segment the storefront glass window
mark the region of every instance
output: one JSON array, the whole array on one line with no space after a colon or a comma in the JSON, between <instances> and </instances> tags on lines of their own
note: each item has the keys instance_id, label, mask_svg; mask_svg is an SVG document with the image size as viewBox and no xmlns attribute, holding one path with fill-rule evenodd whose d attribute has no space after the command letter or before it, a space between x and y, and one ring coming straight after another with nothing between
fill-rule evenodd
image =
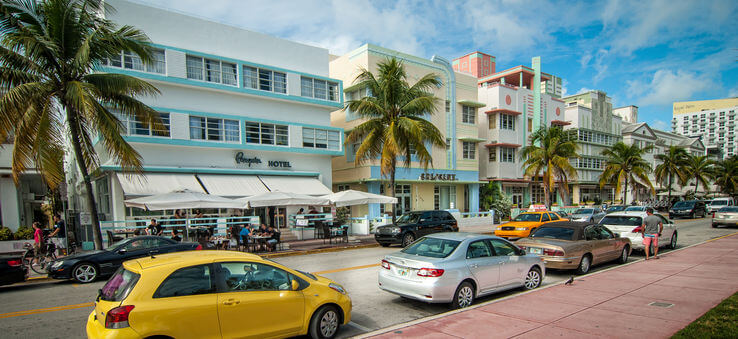
<instances>
[{"instance_id":1,"label":"storefront glass window","mask_svg":"<svg viewBox=\"0 0 738 339\"><path fill-rule=\"evenodd\" d=\"M435 185L434 190L434 209L438 210L442 210L454 208L457 208L456 201L456 186Z\"/></svg>"}]
</instances>

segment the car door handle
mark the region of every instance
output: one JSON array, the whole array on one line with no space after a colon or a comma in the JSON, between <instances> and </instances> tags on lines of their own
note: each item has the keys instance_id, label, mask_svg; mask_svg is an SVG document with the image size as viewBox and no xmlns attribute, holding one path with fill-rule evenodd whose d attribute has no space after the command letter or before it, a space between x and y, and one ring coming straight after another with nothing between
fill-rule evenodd
<instances>
[{"instance_id":1,"label":"car door handle","mask_svg":"<svg viewBox=\"0 0 738 339\"><path fill-rule=\"evenodd\" d=\"M224 305L231 305L238 304L241 302L238 300L233 299L229 299L223 302Z\"/></svg>"}]
</instances>

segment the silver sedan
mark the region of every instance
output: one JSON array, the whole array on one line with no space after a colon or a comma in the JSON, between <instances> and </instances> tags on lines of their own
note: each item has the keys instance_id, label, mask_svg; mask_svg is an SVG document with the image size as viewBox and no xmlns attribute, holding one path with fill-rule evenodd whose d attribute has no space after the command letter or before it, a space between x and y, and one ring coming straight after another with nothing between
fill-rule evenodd
<instances>
[{"instance_id":1,"label":"silver sedan","mask_svg":"<svg viewBox=\"0 0 738 339\"><path fill-rule=\"evenodd\" d=\"M452 308L461 308L470 306L477 297L514 288L523 287L530 290L539 287L545 276L545 264L539 256L526 253L511 243L499 237L469 233L455 233L434 233L421 238L399 252L385 256L381 263L378 276L379 287L383 290L405 297L431 303L451 303Z\"/></svg>"}]
</instances>

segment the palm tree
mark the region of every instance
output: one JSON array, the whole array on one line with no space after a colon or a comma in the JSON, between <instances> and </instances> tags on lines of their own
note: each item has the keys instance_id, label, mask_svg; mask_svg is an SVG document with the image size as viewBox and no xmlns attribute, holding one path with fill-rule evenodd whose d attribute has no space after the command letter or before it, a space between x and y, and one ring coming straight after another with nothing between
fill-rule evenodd
<instances>
[{"instance_id":1,"label":"palm tree","mask_svg":"<svg viewBox=\"0 0 738 339\"><path fill-rule=\"evenodd\" d=\"M637 145L627 145L622 142L618 142L609 149L606 149L600 153L607 158L607 164L603 172L600 176L599 183L601 189L606 184L615 184L615 195L617 196L622 188L623 194L623 204L627 205L627 192L629 183L633 186L639 185L644 186L650 189L652 193L655 193L653 186L648 177L648 175L652 170L651 166L642 156L653 148L652 144L642 148Z\"/></svg>"},{"instance_id":2,"label":"palm tree","mask_svg":"<svg viewBox=\"0 0 738 339\"><path fill-rule=\"evenodd\" d=\"M577 174L576 169L570 164L570 158L578 158L576 139L571 134L556 126L548 128L544 126L535 131L530 137L530 145L523 148L519 157L524 160L523 165L525 175L535 179L542 173L543 185L546 207L550 208L551 203L550 198L550 193L557 180L563 198L563 192L568 193L568 180L576 178Z\"/></svg>"},{"instance_id":3,"label":"palm tree","mask_svg":"<svg viewBox=\"0 0 738 339\"><path fill-rule=\"evenodd\" d=\"M709 189L709 181L715 176L715 163L705 155L700 156L688 155L686 169L689 178L695 180L694 187L694 193L696 197L699 184L702 184L705 189Z\"/></svg>"},{"instance_id":4,"label":"palm tree","mask_svg":"<svg viewBox=\"0 0 738 339\"><path fill-rule=\"evenodd\" d=\"M92 142L93 133L99 135L102 144L125 171L142 171L141 156L121 137L124 127L112 110L160 130L164 128L156 112L134 97L158 94L158 90L146 82L127 75L99 73L94 70L105 59L118 57L122 51L137 54L146 64L151 62L152 50L148 39L144 33L130 26L117 27L99 14L112 9L101 0L3 0L0 4L0 71L0 93L4 93L0 99L0 140L12 133L14 137L12 172L17 183L22 172L34 166L42 172L50 186L58 183L61 177L53 163L55 149L66 149L70 143L74 159L83 179L92 220L94 241L97 248L102 248L102 238L89 173L98 167L98 158Z\"/></svg>"},{"instance_id":5,"label":"palm tree","mask_svg":"<svg viewBox=\"0 0 738 339\"><path fill-rule=\"evenodd\" d=\"M661 163L655 167L654 174L655 178L662 186L665 184L668 190L668 200L671 204L673 178L676 178L680 184L685 184L688 180L688 174L686 169L688 158L688 154L684 148L675 146L670 146L667 152L663 154L658 154L654 157Z\"/></svg>"},{"instance_id":6,"label":"palm tree","mask_svg":"<svg viewBox=\"0 0 738 339\"><path fill-rule=\"evenodd\" d=\"M734 197L738 191L738 157L733 156L716 163L715 174L715 183L720 187L722 192Z\"/></svg>"},{"instance_id":7,"label":"palm tree","mask_svg":"<svg viewBox=\"0 0 738 339\"><path fill-rule=\"evenodd\" d=\"M353 129L346 139L346 145L361 141L356 153L355 164L359 165L368 160L380 158L381 175L389 178L391 196L395 196L395 175L398 160L402 161L405 167L410 167L413 155L424 169L432 163L431 151L426 146L445 147L445 140L440 131L425 116L435 113L437 104L440 100L431 93L431 89L441 86L438 75L428 73L411 86L407 80L407 74L403 63L395 58L391 58L377 64L377 76L363 68L353 82L362 88L367 88L372 95L355 100L348 101L345 108L358 113L365 121ZM393 205L393 223L396 217L395 209Z\"/></svg>"}]
</instances>

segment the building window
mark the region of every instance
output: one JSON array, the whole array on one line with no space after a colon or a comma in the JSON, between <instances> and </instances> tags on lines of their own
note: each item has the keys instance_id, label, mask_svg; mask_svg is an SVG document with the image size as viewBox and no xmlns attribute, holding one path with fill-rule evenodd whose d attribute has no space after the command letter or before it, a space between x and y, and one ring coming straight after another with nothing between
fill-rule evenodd
<instances>
[{"instance_id":1,"label":"building window","mask_svg":"<svg viewBox=\"0 0 738 339\"><path fill-rule=\"evenodd\" d=\"M334 150L340 150L340 137L338 131L310 128L303 127L303 147Z\"/></svg>"},{"instance_id":2,"label":"building window","mask_svg":"<svg viewBox=\"0 0 738 339\"><path fill-rule=\"evenodd\" d=\"M350 190L350 185L337 185L337 190L338 192Z\"/></svg>"},{"instance_id":3,"label":"building window","mask_svg":"<svg viewBox=\"0 0 738 339\"><path fill-rule=\"evenodd\" d=\"M490 148L489 149L489 162L496 162L497 160L497 149L494 147Z\"/></svg>"},{"instance_id":4,"label":"building window","mask_svg":"<svg viewBox=\"0 0 738 339\"><path fill-rule=\"evenodd\" d=\"M506 114L500 114L500 128L502 129L511 130L515 130L515 116Z\"/></svg>"},{"instance_id":5,"label":"building window","mask_svg":"<svg viewBox=\"0 0 738 339\"><path fill-rule=\"evenodd\" d=\"M115 112L115 114L124 126L124 134L130 135L147 136L151 136L170 137L170 117L169 113L163 113L159 112L159 117L163 125L164 129L158 129L154 128L150 125L146 124L141 120L131 116L123 114L119 112Z\"/></svg>"},{"instance_id":6,"label":"building window","mask_svg":"<svg viewBox=\"0 0 738 339\"><path fill-rule=\"evenodd\" d=\"M532 118L528 118L528 124L527 129L529 133L532 132L533 126L533 122Z\"/></svg>"},{"instance_id":7,"label":"building window","mask_svg":"<svg viewBox=\"0 0 738 339\"><path fill-rule=\"evenodd\" d=\"M236 64L227 62L188 55L186 59L187 74L187 78L190 79L200 80L234 86L237 86L237 68Z\"/></svg>"},{"instance_id":8,"label":"building window","mask_svg":"<svg viewBox=\"0 0 738 339\"><path fill-rule=\"evenodd\" d=\"M442 186L436 185L434 188L434 210L444 210L448 209L457 208L456 203L456 186Z\"/></svg>"},{"instance_id":9,"label":"building window","mask_svg":"<svg viewBox=\"0 0 738 339\"><path fill-rule=\"evenodd\" d=\"M445 109L446 113L449 113L450 112L451 104L449 100L446 100L445 103Z\"/></svg>"},{"instance_id":10,"label":"building window","mask_svg":"<svg viewBox=\"0 0 738 339\"><path fill-rule=\"evenodd\" d=\"M109 188L108 184L107 177L95 181L96 186L99 211L101 213L110 213L110 197Z\"/></svg>"},{"instance_id":11,"label":"building window","mask_svg":"<svg viewBox=\"0 0 738 339\"><path fill-rule=\"evenodd\" d=\"M113 58L103 59L102 65L121 68L154 73L164 74L166 69L165 64L165 52L161 49L154 49L152 52L152 63L145 66L143 62L136 54L129 52L119 53Z\"/></svg>"},{"instance_id":12,"label":"building window","mask_svg":"<svg viewBox=\"0 0 738 339\"><path fill-rule=\"evenodd\" d=\"M246 122L245 127L246 143L283 146L288 146L289 142L288 126L284 125L279 125L267 123L250 122Z\"/></svg>"},{"instance_id":13,"label":"building window","mask_svg":"<svg viewBox=\"0 0 738 339\"><path fill-rule=\"evenodd\" d=\"M190 139L199 140L235 142L240 142L240 133L239 122L236 120L190 116Z\"/></svg>"},{"instance_id":14,"label":"building window","mask_svg":"<svg viewBox=\"0 0 738 339\"><path fill-rule=\"evenodd\" d=\"M489 124L488 122L489 128L490 129L496 129L496 120L495 115L489 115L488 120L489 118Z\"/></svg>"},{"instance_id":15,"label":"building window","mask_svg":"<svg viewBox=\"0 0 738 339\"><path fill-rule=\"evenodd\" d=\"M446 151L450 151L451 147L451 140L450 138L446 138Z\"/></svg>"},{"instance_id":16,"label":"building window","mask_svg":"<svg viewBox=\"0 0 738 339\"><path fill-rule=\"evenodd\" d=\"M475 124L476 110L476 108L470 106L462 105L462 122L464 123Z\"/></svg>"},{"instance_id":17,"label":"building window","mask_svg":"<svg viewBox=\"0 0 738 339\"><path fill-rule=\"evenodd\" d=\"M269 91L279 93L286 93L286 74L281 72L271 71L273 70L259 68L248 66L243 66L243 86L246 88L256 89L265 91Z\"/></svg>"},{"instance_id":18,"label":"building window","mask_svg":"<svg viewBox=\"0 0 738 339\"><path fill-rule=\"evenodd\" d=\"M500 162L514 163L515 162L514 157L515 159L515 148L501 147L500 150Z\"/></svg>"},{"instance_id":19,"label":"building window","mask_svg":"<svg viewBox=\"0 0 738 339\"><path fill-rule=\"evenodd\" d=\"M476 143L472 142L464 142L462 143L463 149L463 159L475 159L476 145Z\"/></svg>"},{"instance_id":20,"label":"building window","mask_svg":"<svg viewBox=\"0 0 738 339\"><path fill-rule=\"evenodd\" d=\"M301 79L301 95L304 97L333 101L338 101L338 83L324 80L311 78L302 76Z\"/></svg>"}]
</instances>

